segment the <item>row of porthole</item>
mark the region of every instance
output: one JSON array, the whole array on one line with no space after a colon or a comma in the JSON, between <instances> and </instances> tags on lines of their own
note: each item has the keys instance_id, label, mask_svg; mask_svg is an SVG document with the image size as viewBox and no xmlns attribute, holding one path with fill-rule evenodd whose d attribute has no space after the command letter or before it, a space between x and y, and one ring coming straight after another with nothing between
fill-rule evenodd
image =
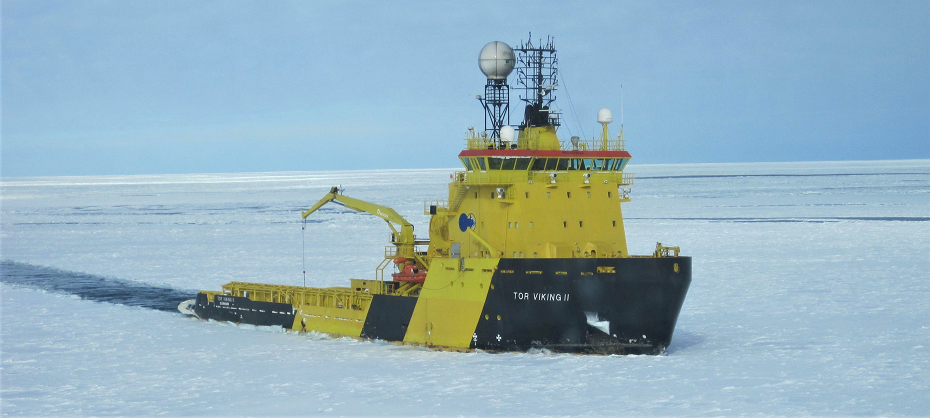
<instances>
[{"instance_id":1,"label":"row of porthole","mask_svg":"<svg viewBox=\"0 0 930 418\"><path fill-rule=\"evenodd\" d=\"M508 222L508 228L512 228L517 229L519 228L519 222ZM615 227L617 223L616 220L612 220L612 226ZM579 227L583 227L583 221L578 221L579 223ZM563 221L563 227L567 227L567 221ZM532 220L529 224L530 228L533 228L533 223Z\"/></svg>"},{"instance_id":2,"label":"row of porthole","mask_svg":"<svg viewBox=\"0 0 930 418\"><path fill-rule=\"evenodd\" d=\"M490 197L493 199L498 197L497 192L491 192ZM586 193L586 197L590 198L592 193L588 190ZM608 190L607 195L608 198L612 198L612 192ZM546 192L546 197L551 199L551 192ZM571 192L566 192L566 197L571 199ZM525 192L525 198L529 199L529 192ZM475 192L474 196L478 199L478 192Z\"/></svg>"},{"instance_id":3,"label":"row of porthole","mask_svg":"<svg viewBox=\"0 0 930 418\"><path fill-rule=\"evenodd\" d=\"M591 252L585 251L584 253L584 257L596 257L596 251L592 250ZM524 258L524 252L513 252L513 258ZM538 253L534 252L532 255L533 258L538 258ZM617 252L615 256L618 257L622 257L622 252ZM575 250L580 253L580 248Z\"/></svg>"}]
</instances>

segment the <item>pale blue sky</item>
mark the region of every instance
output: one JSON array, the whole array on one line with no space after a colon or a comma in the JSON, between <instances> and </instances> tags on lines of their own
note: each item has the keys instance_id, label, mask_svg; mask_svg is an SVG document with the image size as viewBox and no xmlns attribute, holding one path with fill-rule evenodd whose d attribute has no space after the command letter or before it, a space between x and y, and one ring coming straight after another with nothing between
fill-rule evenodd
<instances>
[{"instance_id":1,"label":"pale blue sky","mask_svg":"<svg viewBox=\"0 0 930 418\"><path fill-rule=\"evenodd\" d=\"M911 1L515 2L493 1L445 2L241 1L2 1L2 176L20 176L456 167L467 125L483 126L483 112L474 95L482 93L485 80L476 63L481 46L496 39L514 45L532 33L534 38L554 36L564 81L556 102L566 113L560 135L597 134L596 110L611 107L619 130L620 87L622 83L626 141L635 163L799 161L930 158L930 1ZM512 112L512 123L519 123L521 111ZM581 124L572 116L569 94Z\"/></svg>"}]
</instances>

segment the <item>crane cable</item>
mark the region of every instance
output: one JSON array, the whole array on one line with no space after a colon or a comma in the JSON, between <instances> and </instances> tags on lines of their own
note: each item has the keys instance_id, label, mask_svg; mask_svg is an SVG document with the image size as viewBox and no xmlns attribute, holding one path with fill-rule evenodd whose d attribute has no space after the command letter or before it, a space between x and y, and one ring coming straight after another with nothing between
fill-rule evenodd
<instances>
[{"instance_id":1,"label":"crane cable","mask_svg":"<svg viewBox=\"0 0 930 418\"><path fill-rule=\"evenodd\" d=\"M302 221L301 231L302 229L302 259L303 281L303 287L306 287L306 277L305 242L305 237L306 221L306 217Z\"/></svg>"}]
</instances>

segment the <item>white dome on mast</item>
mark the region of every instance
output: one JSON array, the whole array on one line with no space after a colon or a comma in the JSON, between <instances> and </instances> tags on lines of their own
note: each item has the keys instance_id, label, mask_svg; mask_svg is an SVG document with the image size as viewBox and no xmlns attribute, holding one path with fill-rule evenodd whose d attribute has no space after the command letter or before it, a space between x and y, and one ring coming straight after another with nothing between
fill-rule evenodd
<instances>
[{"instance_id":1,"label":"white dome on mast","mask_svg":"<svg viewBox=\"0 0 930 418\"><path fill-rule=\"evenodd\" d=\"M493 41L484 46L479 55L479 67L489 80L505 80L515 67L515 55L513 49L505 43L500 41Z\"/></svg>"},{"instance_id":2,"label":"white dome on mast","mask_svg":"<svg viewBox=\"0 0 930 418\"><path fill-rule=\"evenodd\" d=\"M515 130L512 126L506 125L500 128L500 136L501 140L505 141L510 142L514 141L516 136L515 134Z\"/></svg>"}]
</instances>

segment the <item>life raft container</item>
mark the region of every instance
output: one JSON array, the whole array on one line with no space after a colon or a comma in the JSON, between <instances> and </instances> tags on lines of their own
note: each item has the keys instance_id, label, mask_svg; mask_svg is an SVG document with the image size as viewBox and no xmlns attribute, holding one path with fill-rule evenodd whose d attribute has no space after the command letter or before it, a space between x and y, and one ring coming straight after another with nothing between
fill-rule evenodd
<instances>
[{"instance_id":1,"label":"life raft container","mask_svg":"<svg viewBox=\"0 0 930 418\"><path fill-rule=\"evenodd\" d=\"M427 272L424 270L420 270L418 266L414 264L405 264L401 272L393 273L392 276L394 281L415 282L424 282L427 275Z\"/></svg>"}]
</instances>

